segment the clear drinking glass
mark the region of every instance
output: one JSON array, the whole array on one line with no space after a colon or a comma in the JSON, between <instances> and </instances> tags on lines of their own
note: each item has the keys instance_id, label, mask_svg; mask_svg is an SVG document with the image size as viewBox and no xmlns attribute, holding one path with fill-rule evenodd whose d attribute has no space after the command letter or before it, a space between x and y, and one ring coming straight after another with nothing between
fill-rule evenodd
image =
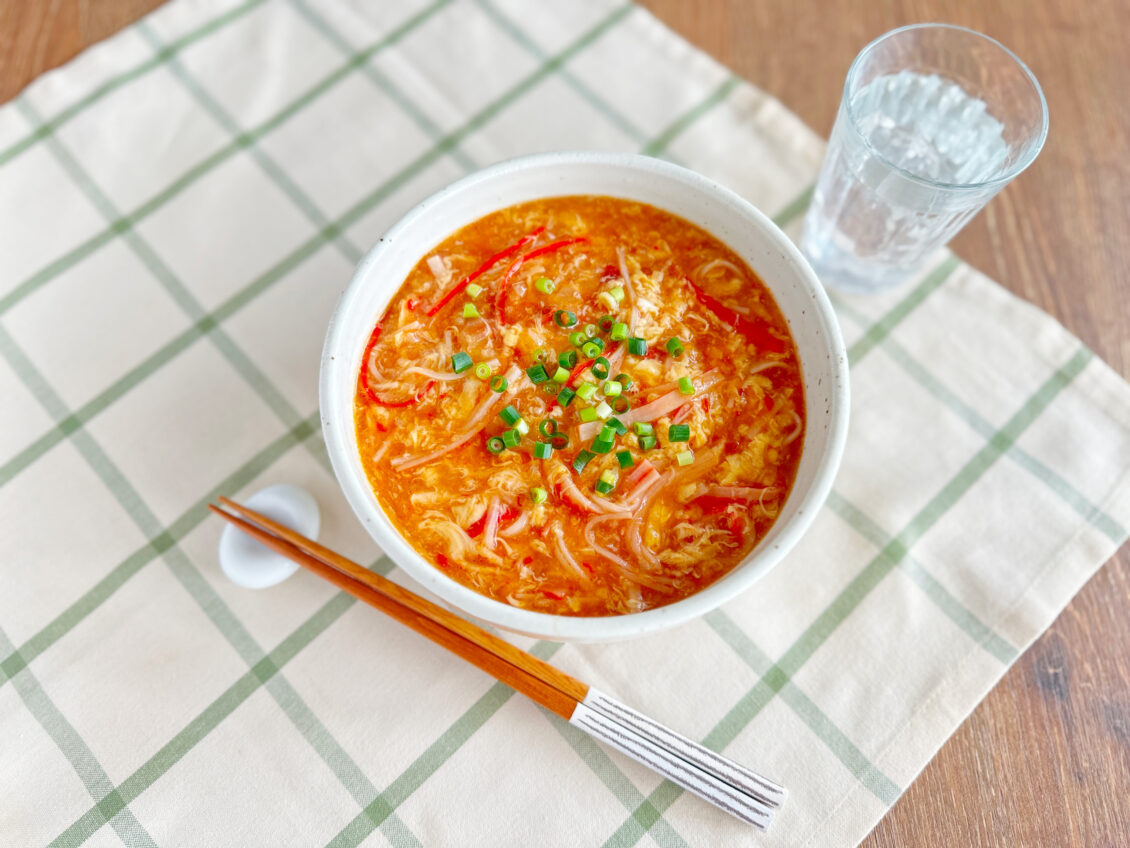
<instances>
[{"instance_id":1,"label":"clear drinking glass","mask_svg":"<svg viewBox=\"0 0 1130 848\"><path fill-rule=\"evenodd\" d=\"M801 248L825 284L850 291L873 292L888 288L912 275L931 252L946 243L997 193L1032 162L1044 143L1048 125L1046 102L1036 78L1014 54L993 39L959 26L925 23L893 30L867 45L852 63L815 193L805 221Z\"/></svg>"}]
</instances>

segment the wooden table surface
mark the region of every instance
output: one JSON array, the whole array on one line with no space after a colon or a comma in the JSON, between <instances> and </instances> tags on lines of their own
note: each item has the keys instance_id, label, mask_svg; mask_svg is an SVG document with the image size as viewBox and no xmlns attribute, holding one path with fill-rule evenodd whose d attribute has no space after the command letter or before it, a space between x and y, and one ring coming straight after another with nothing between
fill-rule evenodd
<instances>
[{"instance_id":1,"label":"wooden table surface","mask_svg":"<svg viewBox=\"0 0 1130 848\"><path fill-rule=\"evenodd\" d=\"M644 4L676 31L782 101L818 132L829 133L849 62L865 43L890 28L913 22L941 21L961 24L998 38L1026 61L1044 87L1052 122L1047 145L1036 163L987 207L956 240L953 247L965 260L1055 316L1124 376L1130 376L1130 299L1122 295L1130 280L1130 101L1123 85L1130 73L1122 38L1128 10L1125 0L984 3L977 0L808 0L786 4L774 0L644 0ZM1124 846L1130 843L1130 559L1125 550L1101 570L966 721L863 844L869 848L896 846L1089 846ZM33 78L159 5L159 0L0 0L0 103L14 96Z\"/></svg>"}]
</instances>

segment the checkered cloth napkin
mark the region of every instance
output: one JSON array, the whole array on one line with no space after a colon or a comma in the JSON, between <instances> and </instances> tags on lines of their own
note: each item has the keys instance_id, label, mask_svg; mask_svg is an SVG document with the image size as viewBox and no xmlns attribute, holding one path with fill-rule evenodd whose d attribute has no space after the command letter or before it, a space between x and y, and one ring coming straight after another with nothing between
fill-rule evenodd
<instances>
[{"instance_id":1,"label":"checkered cloth napkin","mask_svg":"<svg viewBox=\"0 0 1130 848\"><path fill-rule=\"evenodd\" d=\"M695 51L634 5L473 0L375 4L359 0L179 0L42 79L0 111L0 837L3 845L611 845L851 846L863 838L990 687L1126 537L1130 513L1130 389L1063 328L946 253L910 285L878 298L835 298L853 365L850 443L833 494L800 547L766 579L725 608L669 633L615 645L520 644L640 709L788 785L792 794L767 836L758 834L624 759L405 629L304 573L269 591L239 590L217 568L219 524L204 508L218 492L240 497L272 482L291 481L314 491L323 508L323 541L397 579L339 496L319 434L315 382L328 314L362 252L412 203L472 169L522 153L569 148L635 150L681 162L740 192L796 235L824 145L779 104Z\"/></svg>"}]
</instances>

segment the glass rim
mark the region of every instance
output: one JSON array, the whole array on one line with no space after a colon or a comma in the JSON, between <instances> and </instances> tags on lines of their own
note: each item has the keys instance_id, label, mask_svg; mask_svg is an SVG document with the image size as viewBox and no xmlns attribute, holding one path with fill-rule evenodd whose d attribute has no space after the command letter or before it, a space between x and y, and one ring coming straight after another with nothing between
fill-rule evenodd
<instances>
[{"instance_id":1,"label":"glass rim","mask_svg":"<svg viewBox=\"0 0 1130 848\"><path fill-rule=\"evenodd\" d=\"M1007 184L1029 166L1043 148L1049 128L1049 115L1046 99L1041 86L1029 67L1011 50L992 37L960 25L943 23L919 23L896 28L880 35L864 46L853 60L845 79L842 103L852 129L870 153L900 175L911 181L928 188L956 191L973 191ZM892 162L872 145L869 139L860 131L855 114L852 109L849 88L858 71L862 59L879 43L893 36L919 29L948 29L970 34L993 45L1015 62L1032 86L1040 103L1041 123L1038 139L1026 156L1016 162L1002 175L991 179L973 183L949 183L924 178Z\"/></svg>"}]
</instances>

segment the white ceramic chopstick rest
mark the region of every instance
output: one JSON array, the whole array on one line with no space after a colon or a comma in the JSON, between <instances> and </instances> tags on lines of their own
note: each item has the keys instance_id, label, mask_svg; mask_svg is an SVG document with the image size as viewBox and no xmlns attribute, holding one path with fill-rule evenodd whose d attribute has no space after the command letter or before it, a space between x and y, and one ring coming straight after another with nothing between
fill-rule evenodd
<instances>
[{"instance_id":1,"label":"white ceramic chopstick rest","mask_svg":"<svg viewBox=\"0 0 1130 848\"><path fill-rule=\"evenodd\" d=\"M229 523L222 532L219 547L219 561L224 574L237 585L247 588L265 588L279 584L298 570L298 564L266 547ZM316 540L320 529L320 513L316 500L306 490L291 484L278 484L258 491L243 502L246 506L290 528L312 540Z\"/></svg>"}]
</instances>

